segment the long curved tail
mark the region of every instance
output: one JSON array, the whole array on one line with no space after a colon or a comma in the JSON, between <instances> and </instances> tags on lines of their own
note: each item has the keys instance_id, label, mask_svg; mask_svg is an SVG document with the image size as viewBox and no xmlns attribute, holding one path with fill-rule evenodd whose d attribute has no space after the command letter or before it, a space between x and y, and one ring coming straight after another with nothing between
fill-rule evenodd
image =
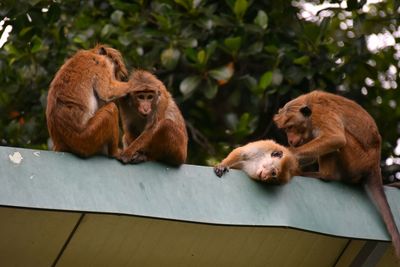
<instances>
[{"instance_id":1,"label":"long curved tail","mask_svg":"<svg viewBox=\"0 0 400 267\"><path fill-rule=\"evenodd\" d=\"M393 187L400 188L400 181L398 182L393 182L385 185L388 186Z\"/></svg>"},{"instance_id":2,"label":"long curved tail","mask_svg":"<svg viewBox=\"0 0 400 267\"><path fill-rule=\"evenodd\" d=\"M365 185L370 195L378 209L389 233L390 234L397 258L400 258L400 235L397 227L383 188L380 172L374 172L368 178Z\"/></svg>"}]
</instances>

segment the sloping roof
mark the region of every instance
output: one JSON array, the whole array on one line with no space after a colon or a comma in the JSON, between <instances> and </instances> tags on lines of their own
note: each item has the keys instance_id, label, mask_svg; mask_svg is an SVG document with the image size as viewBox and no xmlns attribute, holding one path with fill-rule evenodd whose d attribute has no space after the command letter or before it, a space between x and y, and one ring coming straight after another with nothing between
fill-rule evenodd
<instances>
[{"instance_id":1,"label":"sloping roof","mask_svg":"<svg viewBox=\"0 0 400 267\"><path fill-rule=\"evenodd\" d=\"M13 265L23 266L27 263L36 263L40 266L136 266L159 266L163 263L169 266L259 266L319 266L350 266L365 248L365 244L375 244L372 250L376 255L379 244L383 248L376 260L384 267L394 263L393 250L387 243L367 242L363 240L388 241L389 237L377 211L361 187L335 182L326 182L303 177L296 177L286 186L271 186L253 181L241 172L233 170L221 178L215 176L211 167L186 165L176 168L152 162L136 165L124 165L115 160L100 156L88 159L82 159L70 154L6 147L0 147L0 237L0 258ZM396 219L400 225L400 190L393 188L384 188ZM19 163L11 159L15 151L24 157ZM362 256L365 260L372 252Z\"/></svg>"}]
</instances>

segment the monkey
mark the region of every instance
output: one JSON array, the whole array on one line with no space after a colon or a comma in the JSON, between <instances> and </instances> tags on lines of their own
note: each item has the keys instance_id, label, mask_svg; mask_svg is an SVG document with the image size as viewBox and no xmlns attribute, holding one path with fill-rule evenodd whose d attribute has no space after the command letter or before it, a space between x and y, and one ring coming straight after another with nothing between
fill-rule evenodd
<instances>
[{"instance_id":1,"label":"monkey","mask_svg":"<svg viewBox=\"0 0 400 267\"><path fill-rule=\"evenodd\" d=\"M261 140L259 141L251 142L243 146L237 148L230 152L227 157L214 167L214 172L219 178L231 168L243 170L250 178L271 184L285 184L289 182L293 176L298 173L298 164L296 159L292 153L285 147L271 140Z\"/></svg>"},{"instance_id":2,"label":"monkey","mask_svg":"<svg viewBox=\"0 0 400 267\"><path fill-rule=\"evenodd\" d=\"M160 161L172 165L178 166L184 163L187 157L187 153L188 137L185 124L184 119L178 107L162 82L156 76L145 70L135 70L131 75L128 83L132 86L132 91L125 97L120 99L119 103L122 125L124 133L122 138L123 148L121 155L121 161L124 163L140 163L146 161Z\"/></svg>"},{"instance_id":3,"label":"monkey","mask_svg":"<svg viewBox=\"0 0 400 267\"><path fill-rule=\"evenodd\" d=\"M400 257L400 235L384 191L380 167L381 137L374 119L357 103L344 97L330 93L316 90L298 97L285 104L275 115L273 119L277 127L285 131L291 150L299 160L316 158L318 163L318 172L304 172L299 175L327 180L339 180L354 184L363 184L370 196L377 206L393 242L397 257Z\"/></svg>"},{"instance_id":4,"label":"monkey","mask_svg":"<svg viewBox=\"0 0 400 267\"><path fill-rule=\"evenodd\" d=\"M126 78L128 74L121 55L119 51L105 45L97 45L91 50L79 50L62 65L56 74L50 85L47 98L46 117L49 134L53 142L53 151L59 151L70 152L82 157L87 157L97 154L104 154L118 159L120 152L119 147L119 114L117 106L113 101L126 95L131 89L128 83L119 81Z\"/></svg>"}]
</instances>

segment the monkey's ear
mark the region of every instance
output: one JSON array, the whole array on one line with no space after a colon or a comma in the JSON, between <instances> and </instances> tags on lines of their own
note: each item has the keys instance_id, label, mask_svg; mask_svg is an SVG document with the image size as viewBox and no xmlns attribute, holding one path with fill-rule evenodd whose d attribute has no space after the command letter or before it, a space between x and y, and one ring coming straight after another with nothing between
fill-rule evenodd
<instances>
[{"instance_id":1,"label":"monkey's ear","mask_svg":"<svg viewBox=\"0 0 400 267\"><path fill-rule=\"evenodd\" d=\"M311 116L312 112L310 108L309 107L305 105L306 106L301 107L299 111L306 117L307 117Z\"/></svg>"},{"instance_id":2,"label":"monkey's ear","mask_svg":"<svg viewBox=\"0 0 400 267\"><path fill-rule=\"evenodd\" d=\"M105 49L102 45L99 49L98 53L101 55L107 55L106 49Z\"/></svg>"}]
</instances>

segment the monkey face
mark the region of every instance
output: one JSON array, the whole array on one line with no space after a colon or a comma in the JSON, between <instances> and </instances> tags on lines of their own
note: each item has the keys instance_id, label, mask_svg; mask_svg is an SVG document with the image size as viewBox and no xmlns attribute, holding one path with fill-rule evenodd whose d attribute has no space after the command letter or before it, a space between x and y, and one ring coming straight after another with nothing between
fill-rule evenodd
<instances>
[{"instance_id":1,"label":"monkey face","mask_svg":"<svg viewBox=\"0 0 400 267\"><path fill-rule=\"evenodd\" d=\"M264 182L278 182L279 176L281 172L281 169L283 153L282 151L273 151L271 152L254 154L249 156L248 160L242 161L242 167L245 172L251 177L256 180Z\"/></svg>"},{"instance_id":2,"label":"monkey face","mask_svg":"<svg viewBox=\"0 0 400 267\"><path fill-rule=\"evenodd\" d=\"M295 147L300 146L308 142L312 139L312 130L311 117L312 111L308 106L304 105L299 108L289 107L285 107L278 112L274 117L274 121L278 127L278 128L283 129L286 133L289 145Z\"/></svg>"},{"instance_id":3,"label":"monkey face","mask_svg":"<svg viewBox=\"0 0 400 267\"><path fill-rule=\"evenodd\" d=\"M145 118L154 112L154 110L156 107L158 95L155 91L138 91L133 93L133 101L139 115Z\"/></svg>"}]
</instances>

